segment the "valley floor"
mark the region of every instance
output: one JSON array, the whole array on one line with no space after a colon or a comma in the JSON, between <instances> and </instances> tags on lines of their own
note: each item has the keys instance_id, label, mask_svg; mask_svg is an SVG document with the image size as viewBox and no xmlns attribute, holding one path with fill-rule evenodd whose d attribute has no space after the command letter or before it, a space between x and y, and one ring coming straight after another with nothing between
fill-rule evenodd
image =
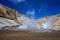
<instances>
[{"instance_id":1,"label":"valley floor","mask_svg":"<svg viewBox=\"0 0 60 40\"><path fill-rule=\"evenodd\" d=\"M24 31L0 31L0 40L60 40L60 32L36 32Z\"/></svg>"}]
</instances>

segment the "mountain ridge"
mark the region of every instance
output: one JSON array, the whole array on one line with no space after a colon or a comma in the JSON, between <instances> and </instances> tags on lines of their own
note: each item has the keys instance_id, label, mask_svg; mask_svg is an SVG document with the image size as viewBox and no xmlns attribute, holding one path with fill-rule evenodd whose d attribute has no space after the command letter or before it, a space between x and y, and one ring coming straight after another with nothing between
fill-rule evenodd
<instances>
[{"instance_id":1,"label":"mountain ridge","mask_svg":"<svg viewBox=\"0 0 60 40\"><path fill-rule=\"evenodd\" d=\"M8 30L20 30L20 29L26 29L26 30L35 30L35 31L41 31L41 29L45 31L47 29L47 30L60 30L60 14L57 14L52 16L44 16L44 17L42 17L42 18L38 19L39 20L31 19L32 18L26 17L26 16L13 9L9 8L3 5L0 5L0 26L2 26L2 27L0 27L0 29L2 28L2 29L8 29ZM4 27L7 26L7 27ZM45 30L44 30L45 29Z\"/></svg>"}]
</instances>

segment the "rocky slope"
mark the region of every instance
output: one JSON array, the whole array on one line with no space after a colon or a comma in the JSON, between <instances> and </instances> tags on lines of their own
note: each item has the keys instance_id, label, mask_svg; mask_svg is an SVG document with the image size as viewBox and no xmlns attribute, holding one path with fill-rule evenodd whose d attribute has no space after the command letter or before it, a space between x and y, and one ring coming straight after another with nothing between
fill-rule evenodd
<instances>
[{"instance_id":1,"label":"rocky slope","mask_svg":"<svg viewBox=\"0 0 60 40\"><path fill-rule=\"evenodd\" d=\"M31 30L39 29L39 27L38 25L34 19L31 19L27 17L22 14L12 9L5 6L3 5L0 5L0 30L2 28L2 29L9 29L9 30L12 30L13 29L13 30L19 30L19 29L30 29ZM15 27L15 26L18 26L18 27ZM18 26L19 25L19 26Z\"/></svg>"},{"instance_id":2,"label":"rocky slope","mask_svg":"<svg viewBox=\"0 0 60 40\"><path fill-rule=\"evenodd\" d=\"M0 17L1 17L13 20L17 23L20 24L22 23L19 23L19 22L17 18L17 14L21 15L18 13L18 12L5 6L0 4Z\"/></svg>"},{"instance_id":3,"label":"rocky slope","mask_svg":"<svg viewBox=\"0 0 60 40\"><path fill-rule=\"evenodd\" d=\"M38 20L33 19L29 18L22 14L12 9L0 4L0 29L4 29L7 30L5 29L12 30L18 30L22 29L29 30L38 31L36 32L40 31L38 32L44 31L42 32L46 31L50 30L48 31L53 30L60 30L60 14L55 15L51 16L47 16L43 17Z\"/></svg>"},{"instance_id":4,"label":"rocky slope","mask_svg":"<svg viewBox=\"0 0 60 40\"><path fill-rule=\"evenodd\" d=\"M37 22L40 26L42 29L49 29L56 30L60 30L60 14L57 14L57 15L44 17L38 20Z\"/></svg>"},{"instance_id":5,"label":"rocky slope","mask_svg":"<svg viewBox=\"0 0 60 40\"><path fill-rule=\"evenodd\" d=\"M12 9L0 4L0 28L7 26L13 26L22 25L21 21L20 21L16 18L24 15L20 14L16 11Z\"/></svg>"}]
</instances>

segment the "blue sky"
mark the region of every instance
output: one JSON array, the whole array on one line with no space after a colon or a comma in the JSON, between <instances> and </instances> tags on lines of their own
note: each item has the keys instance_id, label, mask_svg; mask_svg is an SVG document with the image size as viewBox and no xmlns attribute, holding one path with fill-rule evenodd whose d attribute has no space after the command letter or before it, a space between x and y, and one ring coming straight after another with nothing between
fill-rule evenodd
<instances>
[{"instance_id":1,"label":"blue sky","mask_svg":"<svg viewBox=\"0 0 60 40\"><path fill-rule=\"evenodd\" d=\"M14 9L18 11L23 14L32 18L36 18L36 19L40 18L44 16L48 16L53 15L60 13L60 0L0 0L0 3Z\"/></svg>"}]
</instances>

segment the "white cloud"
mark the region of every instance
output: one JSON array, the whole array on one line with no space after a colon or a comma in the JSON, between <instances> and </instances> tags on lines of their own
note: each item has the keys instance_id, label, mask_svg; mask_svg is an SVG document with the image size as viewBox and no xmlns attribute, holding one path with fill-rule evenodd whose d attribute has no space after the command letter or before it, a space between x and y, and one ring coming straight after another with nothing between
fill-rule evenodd
<instances>
[{"instance_id":1,"label":"white cloud","mask_svg":"<svg viewBox=\"0 0 60 40\"><path fill-rule=\"evenodd\" d=\"M43 5L41 3L41 6L39 10L40 13L43 8Z\"/></svg>"},{"instance_id":2,"label":"white cloud","mask_svg":"<svg viewBox=\"0 0 60 40\"><path fill-rule=\"evenodd\" d=\"M33 10L28 10L26 13L26 15L32 17L30 18L34 18L35 12L34 8Z\"/></svg>"},{"instance_id":3,"label":"white cloud","mask_svg":"<svg viewBox=\"0 0 60 40\"><path fill-rule=\"evenodd\" d=\"M14 3L25 2L25 0L9 0Z\"/></svg>"}]
</instances>

